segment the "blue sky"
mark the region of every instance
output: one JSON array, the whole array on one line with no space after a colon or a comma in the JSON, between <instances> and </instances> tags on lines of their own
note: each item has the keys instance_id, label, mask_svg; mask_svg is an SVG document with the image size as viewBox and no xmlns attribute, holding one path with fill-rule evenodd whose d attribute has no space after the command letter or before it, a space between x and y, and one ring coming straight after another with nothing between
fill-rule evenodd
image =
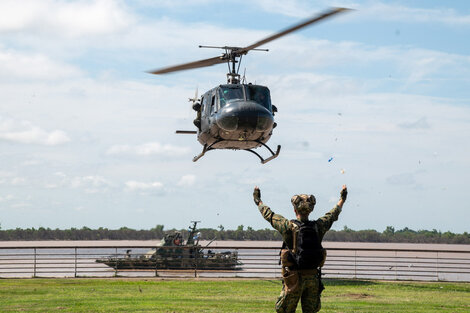
<instances>
[{"instance_id":1,"label":"blue sky","mask_svg":"<svg viewBox=\"0 0 470 313\"><path fill-rule=\"evenodd\" d=\"M251 195L254 185L260 185L263 200L276 212L293 217L290 196L299 193L312 193L318 198L313 217L321 216L337 202L342 183L348 185L350 195L335 229L343 228L384 230L388 226L459 232L468 231L469 209L467 198L470 175L470 43L470 6L464 1L273 1L225 1L223 6L214 0L170 1L113 1L109 0L67 1L50 0L17 2L6 0L0 3L0 199L0 221L2 229L21 227L117 227L150 228L162 223L168 228L184 228L193 220L202 220L201 227L235 228L240 225L262 228L268 227L253 204ZM248 45L326 9L332 5L348 7L354 10L267 44L268 52L250 52L242 61L248 80L270 87L273 103L280 109L275 119L278 124L269 143L273 147L283 145L280 157L264 166L252 155L242 151L212 151L195 163L190 160L203 149L194 137L174 135L175 129L192 129L193 112L187 100L197 88L202 92L225 81L226 65L221 65L160 76L150 75L144 71L215 56L218 50L198 49L198 45Z\"/></svg>"}]
</instances>

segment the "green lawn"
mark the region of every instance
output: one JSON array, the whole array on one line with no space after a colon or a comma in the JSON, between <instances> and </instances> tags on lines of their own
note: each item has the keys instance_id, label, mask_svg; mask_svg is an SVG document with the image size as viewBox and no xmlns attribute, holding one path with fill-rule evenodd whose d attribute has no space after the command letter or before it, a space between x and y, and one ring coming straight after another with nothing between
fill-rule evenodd
<instances>
[{"instance_id":1,"label":"green lawn","mask_svg":"<svg viewBox=\"0 0 470 313\"><path fill-rule=\"evenodd\" d=\"M0 283L0 312L154 312L273 312L275 300L280 291L281 283L275 280L202 280L192 279L184 280L124 279L2 279ZM391 282L351 280L325 280L326 288L322 296L322 312L470 312L470 283L441 283Z\"/></svg>"}]
</instances>

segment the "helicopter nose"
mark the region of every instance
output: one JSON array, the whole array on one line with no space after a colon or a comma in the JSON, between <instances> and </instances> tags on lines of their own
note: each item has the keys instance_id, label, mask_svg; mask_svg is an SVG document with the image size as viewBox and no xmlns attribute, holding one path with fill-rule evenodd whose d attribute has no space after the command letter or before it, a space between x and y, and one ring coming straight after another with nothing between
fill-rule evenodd
<instances>
[{"instance_id":1,"label":"helicopter nose","mask_svg":"<svg viewBox=\"0 0 470 313\"><path fill-rule=\"evenodd\" d=\"M272 127L274 122L272 114L264 106L252 101L240 101L228 104L221 109L216 120L217 124L223 129L227 131L242 130L255 130L260 132L268 130Z\"/></svg>"}]
</instances>

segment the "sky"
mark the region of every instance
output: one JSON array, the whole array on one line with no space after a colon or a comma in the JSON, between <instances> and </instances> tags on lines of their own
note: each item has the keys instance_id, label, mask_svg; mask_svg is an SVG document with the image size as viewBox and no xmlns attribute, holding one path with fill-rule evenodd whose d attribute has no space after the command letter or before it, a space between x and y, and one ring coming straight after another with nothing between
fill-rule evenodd
<instances>
[{"instance_id":1,"label":"sky","mask_svg":"<svg viewBox=\"0 0 470 313\"><path fill-rule=\"evenodd\" d=\"M469 233L470 129L470 5L467 1L293 1L241 0L234 1L198 0L177 1L49 0L2 0L0 5L0 224L2 229L50 227L63 229L72 227L149 229L161 223L167 228L186 228L193 219L201 221L200 227L234 229L241 225L262 229L269 227L253 203L252 192L255 185L260 187L263 201L277 213L294 219L290 198L299 193L314 194L318 201L311 218L319 218L336 204L342 184L348 185L349 197L333 229L374 229L382 232L387 226ZM159 76L147 74L149 70L217 56L221 50L199 49L198 45L247 46L302 20L325 11L332 6L355 9L262 46L270 52L252 51L243 58L241 68L248 82L269 86L273 103L279 108L274 120L278 123L268 144L272 147L282 146L280 157L264 165L253 155L244 151L220 150L210 151L196 163L191 159L203 149L194 135L176 135L176 129L193 130L194 113L188 100L198 90L200 94L226 81L225 64Z\"/></svg>"}]
</instances>

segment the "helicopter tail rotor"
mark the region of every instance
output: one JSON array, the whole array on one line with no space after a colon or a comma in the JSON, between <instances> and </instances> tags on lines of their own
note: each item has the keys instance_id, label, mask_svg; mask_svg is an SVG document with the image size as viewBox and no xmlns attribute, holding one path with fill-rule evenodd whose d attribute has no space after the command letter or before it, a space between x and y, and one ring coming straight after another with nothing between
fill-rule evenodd
<instances>
[{"instance_id":1,"label":"helicopter tail rotor","mask_svg":"<svg viewBox=\"0 0 470 313\"><path fill-rule=\"evenodd\" d=\"M198 87L196 87L195 94L194 98L188 98L189 103L190 102L193 102L193 106L199 99L198 98Z\"/></svg>"},{"instance_id":2,"label":"helicopter tail rotor","mask_svg":"<svg viewBox=\"0 0 470 313\"><path fill-rule=\"evenodd\" d=\"M198 100L198 87L196 87L194 98L189 98L188 101L191 102L192 102L192 109L197 112L197 115L193 122L194 125L200 130L201 130L201 103L199 98Z\"/></svg>"}]
</instances>

